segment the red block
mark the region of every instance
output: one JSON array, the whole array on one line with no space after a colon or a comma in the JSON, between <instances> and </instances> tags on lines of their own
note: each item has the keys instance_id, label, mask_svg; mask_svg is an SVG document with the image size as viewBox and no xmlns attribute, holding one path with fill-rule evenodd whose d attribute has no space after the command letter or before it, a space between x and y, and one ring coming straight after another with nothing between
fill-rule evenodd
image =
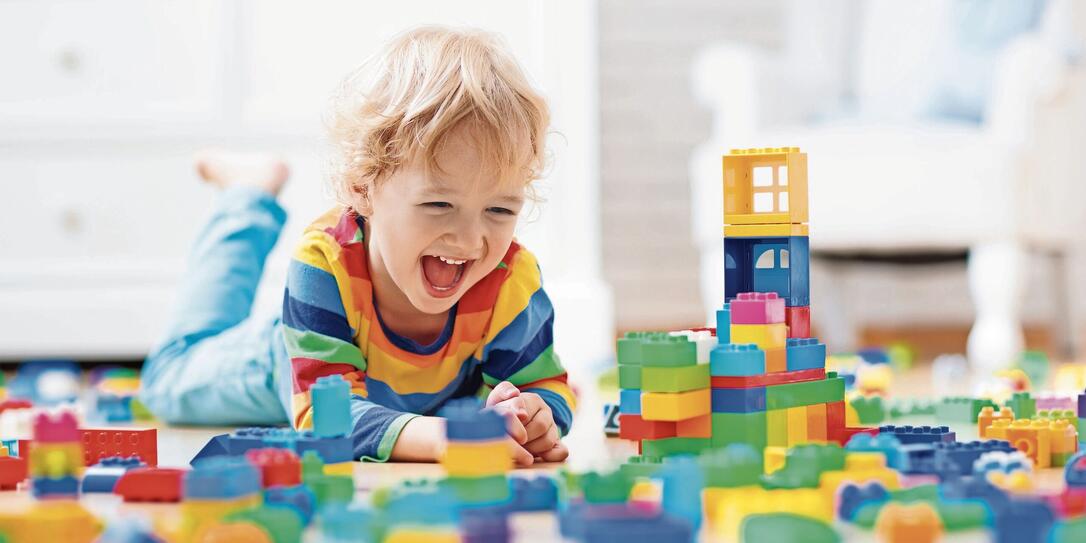
<instances>
[{"instance_id":1,"label":"red block","mask_svg":"<svg viewBox=\"0 0 1086 543\"><path fill-rule=\"evenodd\" d=\"M0 459L0 490L15 490L18 484L27 478L28 472L28 467L26 457L2 456Z\"/></svg>"},{"instance_id":2,"label":"red block","mask_svg":"<svg viewBox=\"0 0 1086 543\"><path fill-rule=\"evenodd\" d=\"M817 380L824 379L826 376L824 368L815 368L811 369L746 376L711 376L711 388L747 388Z\"/></svg>"},{"instance_id":3,"label":"red block","mask_svg":"<svg viewBox=\"0 0 1086 543\"><path fill-rule=\"evenodd\" d=\"M79 441L78 424L73 413L69 412L63 412L54 416L47 413L38 414L35 418L33 425L34 441L44 443L71 443Z\"/></svg>"},{"instance_id":4,"label":"red block","mask_svg":"<svg viewBox=\"0 0 1086 543\"><path fill-rule=\"evenodd\" d=\"M739 293L735 299L730 302L731 324L773 324L785 322L785 301L774 292L764 293L752 292L750 293Z\"/></svg>"},{"instance_id":5,"label":"red block","mask_svg":"<svg viewBox=\"0 0 1086 543\"><path fill-rule=\"evenodd\" d=\"M827 439L834 442L842 443L842 436L845 428L846 412L844 400L836 402L827 403Z\"/></svg>"},{"instance_id":6,"label":"red block","mask_svg":"<svg viewBox=\"0 0 1086 543\"><path fill-rule=\"evenodd\" d=\"M841 432L841 438L837 440L838 444L845 446L852 436L862 433L874 436L879 434L878 428L867 428L845 427Z\"/></svg>"},{"instance_id":7,"label":"red block","mask_svg":"<svg viewBox=\"0 0 1086 543\"><path fill-rule=\"evenodd\" d=\"M157 430L153 428L143 429L119 429L105 428L103 429L79 429L80 435L84 450L84 461L86 466L94 465L102 458L114 456L138 456L143 462L152 467L157 466Z\"/></svg>"},{"instance_id":8,"label":"red block","mask_svg":"<svg viewBox=\"0 0 1086 543\"><path fill-rule=\"evenodd\" d=\"M807 338L811 337L810 315L810 306L798 306L796 307L787 307L785 310L785 322L788 328L788 338Z\"/></svg>"},{"instance_id":9,"label":"red block","mask_svg":"<svg viewBox=\"0 0 1086 543\"><path fill-rule=\"evenodd\" d=\"M124 473L115 485L113 493L123 496L125 502L181 502L182 490L182 480L186 469L146 467L131 469Z\"/></svg>"},{"instance_id":10,"label":"red block","mask_svg":"<svg viewBox=\"0 0 1086 543\"><path fill-rule=\"evenodd\" d=\"M302 480L301 463L296 453L288 449L272 448L264 448L262 449L253 449L246 452L246 457L248 461L260 469L262 478L262 486L266 488L277 486L293 486L301 484Z\"/></svg>"},{"instance_id":11,"label":"red block","mask_svg":"<svg viewBox=\"0 0 1086 543\"><path fill-rule=\"evenodd\" d=\"M6 400L0 401L0 414L9 409L22 409L31 408L32 404L30 401L18 399L8 399Z\"/></svg>"},{"instance_id":12,"label":"red block","mask_svg":"<svg viewBox=\"0 0 1086 543\"><path fill-rule=\"evenodd\" d=\"M627 414L622 414L619 418L619 438L632 440L653 439L676 437L677 433L676 424L674 421L646 421L637 415Z\"/></svg>"}]
</instances>

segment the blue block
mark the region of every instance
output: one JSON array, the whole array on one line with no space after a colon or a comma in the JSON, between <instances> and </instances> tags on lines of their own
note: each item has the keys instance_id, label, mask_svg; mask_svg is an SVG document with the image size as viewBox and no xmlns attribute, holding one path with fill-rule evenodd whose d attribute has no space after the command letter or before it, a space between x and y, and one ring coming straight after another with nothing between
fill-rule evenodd
<instances>
[{"instance_id":1,"label":"blue block","mask_svg":"<svg viewBox=\"0 0 1086 543\"><path fill-rule=\"evenodd\" d=\"M32 495L36 498L63 497L77 497L79 493L79 481L74 477L69 476L60 478L33 478L31 484Z\"/></svg>"},{"instance_id":2,"label":"blue block","mask_svg":"<svg viewBox=\"0 0 1086 543\"><path fill-rule=\"evenodd\" d=\"M662 508L669 516L684 520L690 525L695 533L700 529L702 514L702 503L701 496L704 484L704 476L697 460L690 455L665 458L663 469L656 474L663 480L661 504Z\"/></svg>"},{"instance_id":3,"label":"blue block","mask_svg":"<svg viewBox=\"0 0 1086 543\"><path fill-rule=\"evenodd\" d=\"M212 437L204 446L190 461L191 466L200 459L228 455L230 454L229 448L230 434L221 434Z\"/></svg>"},{"instance_id":4,"label":"blue block","mask_svg":"<svg viewBox=\"0 0 1086 543\"><path fill-rule=\"evenodd\" d=\"M900 453L901 443L893 434L881 433L875 436L862 433L853 435L845 447L847 451L868 452L878 452L883 454L886 458L887 466L894 469L900 469L903 463Z\"/></svg>"},{"instance_id":5,"label":"blue block","mask_svg":"<svg viewBox=\"0 0 1086 543\"><path fill-rule=\"evenodd\" d=\"M973 473L974 462L984 453L993 451L1010 452L1017 450L1006 441L996 440L989 440L985 441L957 442L935 442L931 444L933 448L935 467L939 475L948 474L951 470L958 475L969 475Z\"/></svg>"},{"instance_id":6,"label":"blue block","mask_svg":"<svg viewBox=\"0 0 1086 543\"><path fill-rule=\"evenodd\" d=\"M905 445L918 443L951 442L955 441L955 432L950 431L948 426L943 426L936 427L928 426L913 426L907 425L903 426L885 425L879 427L879 432L884 433L893 434Z\"/></svg>"},{"instance_id":7,"label":"blue block","mask_svg":"<svg viewBox=\"0 0 1086 543\"><path fill-rule=\"evenodd\" d=\"M1014 499L1003 509L995 511L994 536L995 543L1045 543L1049 533L1055 521L1055 514L1047 503L1039 499Z\"/></svg>"},{"instance_id":8,"label":"blue block","mask_svg":"<svg viewBox=\"0 0 1086 543\"><path fill-rule=\"evenodd\" d=\"M446 418L446 438L451 441L478 441L498 439L506 437L506 424L503 416L492 410L483 410L481 404L474 399L466 398L450 402L440 411L440 415Z\"/></svg>"},{"instance_id":9,"label":"blue block","mask_svg":"<svg viewBox=\"0 0 1086 543\"><path fill-rule=\"evenodd\" d=\"M752 387L750 388L739 388L733 389L715 388L711 389L712 413L742 413L761 412L766 410L766 387Z\"/></svg>"},{"instance_id":10,"label":"blue block","mask_svg":"<svg viewBox=\"0 0 1086 543\"><path fill-rule=\"evenodd\" d=\"M775 292L784 300L787 307L810 306L809 285L809 238L805 236L789 236L785 237L724 237L725 267L725 290L726 302L735 299L740 292ZM767 266L756 266L761 259L762 264L771 263Z\"/></svg>"},{"instance_id":11,"label":"blue block","mask_svg":"<svg viewBox=\"0 0 1086 543\"><path fill-rule=\"evenodd\" d=\"M825 367L826 359L826 345L819 343L816 338L792 338L787 340L786 347L786 353L787 359L786 363L787 371L794 371L823 368Z\"/></svg>"},{"instance_id":12,"label":"blue block","mask_svg":"<svg viewBox=\"0 0 1086 543\"><path fill-rule=\"evenodd\" d=\"M329 375L317 379L310 388L313 418L313 433L320 437L335 437L349 435L352 428L352 423L350 409L350 386L340 375Z\"/></svg>"},{"instance_id":13,"label":"blue block","mask_svg":"<svg viewBox=\"0 0 1086 543\"><path fill-rule=\"evenodd\" d=\"M185 499L229 499L247 496L261 492L261 478L258 469L243 458L222 456L198 460L191 470L183 476L183 495Z\"/></svg>"},{"instance_id":14,"label":"blue block","mask_svg":"<svg viewBox=\"0 0 1086 543\"><path fill-rule=\"evenodd\" d=\"M889 501L891 495L878 481L860 486L853 483L846 483L840 491L839 495L837 515L840 519L850 522L854 520L855 514L861 507L869 503L881 503Z\"/></svg>"},{"instance_id":15,"label":"blue block","mask_svg":"<svg viewBox=\"0 0 1086 543\"><path fill-rule=\"evenodd\" d=\"M1067 463L1064 470L1064 476L1067 486L1072 487L1086 487L1086 451L1079 451L1070 458Z\"/></svg>"},{"instance_id":16,"label":"blue block","mask_svg":"<svg viewBox=\"0 0 1086 543\"><path fill-rule=\"evenodd\" d=\"M147 466L137 456L130 457L111 457L103 458L96 464L87 468L83 475L81 484L83 493L112 493L119 478L129 469Z\"/></svg>"},{"instance_id":17,"label":"blue block","mask_svg":"<svg viewBox=\"0 0 1086 543\"><path fill-rule=\"evenodd\" d=\"M312 491L306 485L298 485L289 487L281 486L272 487L264 490L264 500L266 504L288 507L294 510L302 520L304 525L308 525L313 515L316 504L316 499Z\"/></svg>"},{"instance_id":18,"label":"blue block","mask_svg":"<svg viewBox=\"0 0 1086 543\"><path fill-rule=\"evenodd\" d=\"M718 342L720 344L727 344L731 342L730 335L730 326L731 322L730 317L730 304L726 303L716 312L716 326Z\"/></svg>"},{"instance_id":19,"label":"blue block","mask_svg":"<svg viewBox=\"0 0 1086 543\"><path fill-rule=\"evenodd\" d=\"M309 432L299 433L295 446L295 451L301 456L306 452L312 450L318 453L323 461L327 464L354 461L354 451L351 438L347 436L324 438L318 437Z\"/></svg>"},{"instance_id":20,"label":"blue block","mask_svg":"<svg viewBox=\"0 0 1086 543\"><path fill-rule=\"evenodd\" d=\"M620 399L619 410L620 414L628 414L641 415L641 390L635 389L625 389L620 391Z\"/></svg>"},{"instance_id":21,"label":"blue block","mask_svg":"<svg viewBox=\"0 0 1086 543\"><path fill-rule=\"evenodd\" d=\"M576 542L610 543L689 542L693 541L694 533L691 527L686 521L655 511L641 510L627 504L599 505L574 503L559 514L561 536Z\"/></svg>"},{"instance_id":22,"label":"blue block","mask_svg":"<svg viewBox=\"0 0 1086 543\"><path fill-rule=\"evenodd\" d=\"M718 344L710 351L710 376L747 376L760 375L766 373L765 362L765 353L755 345L741 344Z\"/></svg>"},{"instance_id":23,"label":"blue block","mask_svg":"<svg viewBox=\"0 0 1086 543\"><path fill-rule=\"evenodd\" d=\"M929 443L915 443L917 444L904 445L900 446L898 464L901 466L899 470L903 473L912 475L917 474L936 474L937 470L935 464L935 454L933 444Z\"/></svg>"},{"instance_id":24,"label":"blue block","mask_svg":"<svg viewBox=\"0 0 1086 543\"><path fill-rule=\"evenodd\" d=\"M95 410L102 420L109 422L131 422L133 418L131 407L132 396L118 396L111 394L99 394L95 400Z\"/></svg>"},{"instance_id":25,"label":"blue block","mask_svg":"<svg viewBox=\"0 0 1086 543\"><path fill-rule=\"evenodd\" d=\"M548 476L539 476L531 478L521 477L510 477L510 487L513 498L507 506L509 512L555 511L558 506L558 488L556 482Z\"/></svg>"},{"instance_id":26,"label":"blue block","mask_svg":"<svg viewBox=\"0 0 1086 543\"><path fill-rule=\"evenodd\" d=\"M228 437L228 451L231 456L239 456L250 450L254 449L265 448L265 438L271 434L273 428L259 427L253 427L249 428L240 428Z\"/></svg>"}]
</instances>

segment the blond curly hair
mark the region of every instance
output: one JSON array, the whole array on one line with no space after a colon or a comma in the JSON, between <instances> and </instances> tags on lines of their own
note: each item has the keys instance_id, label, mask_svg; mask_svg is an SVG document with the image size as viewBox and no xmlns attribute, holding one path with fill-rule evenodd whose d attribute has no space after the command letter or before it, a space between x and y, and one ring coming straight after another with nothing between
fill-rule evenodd
<instances>
[{"instance_id":1,"label":"blond curly hair","mask_svg":"<svg viewBox=\"0 0 1086 543\"><path fill-rule=\"evenodd\" d=\"M545 164L545 139L550 120L546 102L531 84L501 39L494 34L477 30L430 26L413 29L392 39L379 55L361 65L345 79L333 101L333 108L327 123L333 150L331 178L333 193L340 202L358 211L376 185L400 168L420 158L427 168L439 169L435 158L451 131L467 122L491 177L504 184L521 185L530 190L532 182L540 177Z\"/></svg>"}]
</instances>

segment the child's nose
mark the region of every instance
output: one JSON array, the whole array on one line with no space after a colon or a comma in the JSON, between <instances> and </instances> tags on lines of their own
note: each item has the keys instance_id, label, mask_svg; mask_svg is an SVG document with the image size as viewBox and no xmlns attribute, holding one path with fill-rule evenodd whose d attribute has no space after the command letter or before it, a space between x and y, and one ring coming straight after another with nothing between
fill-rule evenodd
<instances>
[{"instance_id":1,"label":"child's nose","mask_svg":"<svg viewBox=\"0 0 1086 543\"><path fill-rule=\"evenodd\" d=\"M484 245L485 231L482 221L465 218L457 222L452 230L448 235L449 242L460 253L458 256L465 257L478 258Z\"/></svg>"}]
</instances>

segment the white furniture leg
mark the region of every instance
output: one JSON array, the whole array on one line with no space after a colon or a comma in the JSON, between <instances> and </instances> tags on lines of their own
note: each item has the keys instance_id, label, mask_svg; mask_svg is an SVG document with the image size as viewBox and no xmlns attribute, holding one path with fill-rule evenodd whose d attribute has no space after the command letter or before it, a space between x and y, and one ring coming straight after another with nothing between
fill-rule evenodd
<instances>
[{"instance_id":1,"label":"white furniture leg","mask_svg":"<svg viewBox=\"0 0 1086 543\"><path fill-rule=\"evenodd\" d=\"M1011 240L980 243L970 248L968 271L970 288L976 311L976 319L968 339L967 352L971 367L982 377L993 371L1008 368L1023 349L1025 344L1021 321L1022 294L1024 290L1026 257L1023 249Z\"/></svg>"}]
</instances>

